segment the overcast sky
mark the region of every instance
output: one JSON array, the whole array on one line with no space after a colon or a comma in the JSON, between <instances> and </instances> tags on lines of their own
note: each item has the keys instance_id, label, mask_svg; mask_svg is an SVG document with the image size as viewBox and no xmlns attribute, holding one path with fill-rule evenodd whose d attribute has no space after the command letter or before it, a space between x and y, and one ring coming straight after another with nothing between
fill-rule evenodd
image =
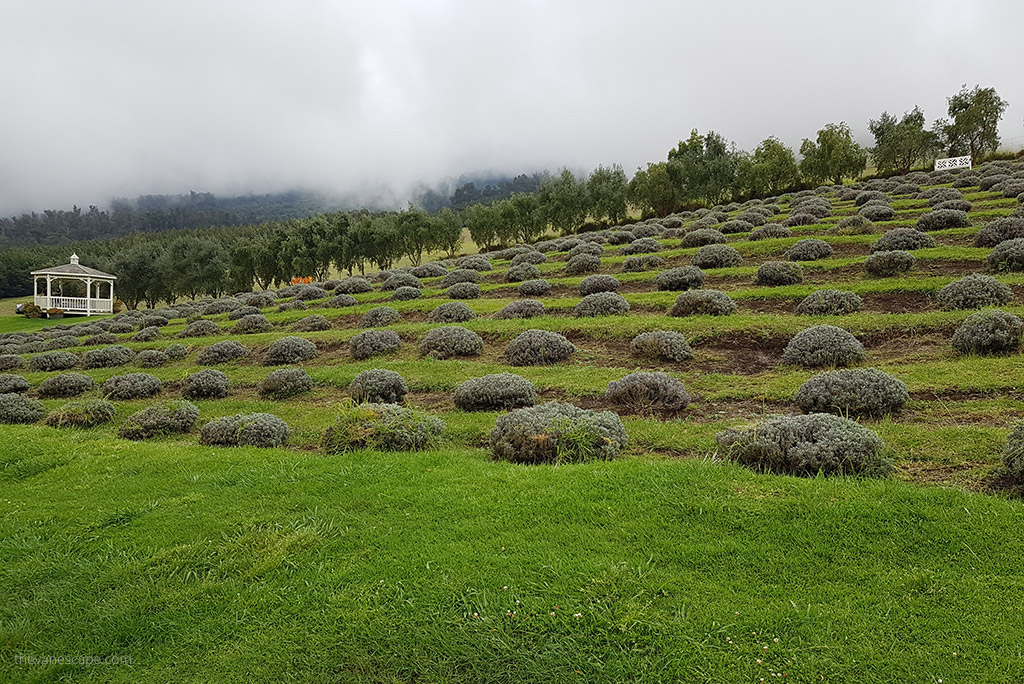
<instances>
[{"instance_id":1,"label":"overcast sky","mask_svg":"<svg viewBox=\"0 0 1024 684\"><path fill-rule=\"evenodd\" d=\"M693 128L717 130L746 150L773 134L795 148L827 122L846 120L862 142L870 142L867 119L921 105L929 121L945 115L945 98L965 84L991 86L1010 104L1002 123L1003 142L1024 147L1023 4L1020 0L902 0L839 2L804 0L692 2L646 0L528 1L444 0L349 2L342 0L175 0L4 0L0 28L0 213L106 203L113 196L204 191L222 194L303 188L342 192L389 186L400 196L414 185L481 169L514 172L620 163L628 172L659 159Z\"/></svg>"}]
</instances>

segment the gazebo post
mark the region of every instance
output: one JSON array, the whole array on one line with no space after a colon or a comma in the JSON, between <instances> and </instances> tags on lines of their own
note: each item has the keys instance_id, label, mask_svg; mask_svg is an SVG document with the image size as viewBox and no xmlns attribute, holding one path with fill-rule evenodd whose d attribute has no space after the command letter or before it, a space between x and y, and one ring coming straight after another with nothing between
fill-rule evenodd
<instances>
[{"instance_id":1,"label":"gazebo post","mask_svg":"<svg viewBox=\"0 0 1024 684\"><path fill-rule=\"evenodd\" d=\"M91 317L91 296L92 278L85 278L86 286L86 315Z\"/></svg>"},{"instance_id":2,"label":"gazebo post","mask_svg":"<svg viewBox=\"0 0 1024 684\"><path fill-rule=\"evenodd\" d=\"M46 309L51 308L51 289L52 277L47 275L47 298Z\"/></svg>"}]
</instances>

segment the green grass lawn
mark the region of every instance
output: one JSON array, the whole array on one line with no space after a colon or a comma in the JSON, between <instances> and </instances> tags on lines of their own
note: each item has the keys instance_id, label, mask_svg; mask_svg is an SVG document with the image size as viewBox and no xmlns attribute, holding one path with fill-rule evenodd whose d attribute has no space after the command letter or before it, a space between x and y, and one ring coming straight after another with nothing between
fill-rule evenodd
<instances>
[{"instance_id":1,"label":"green grass lawn","mask_svg":"<svg viewBox=\"0 0 1024 684\"><path fill-rule=\"evenodd\" d=\"M296 450L216 449L165 440L138 444L107 439L101 431L56 431L38 427L6 427L0 494L5 561L0 570L3 680L452 682L515 681L663 681L756 682L784 672L786 682L1017 682L1024 678L1021 613L1024 506L1019 501L891 480L807 479L760 475L718 461L665 459L635 454L619 461L556 467L526 467L493 462L482 449L455 448L416 454L361 451L338 457ZM130 656L129 665L16 666L15 655Z\"/></svg>"}]
</instances>

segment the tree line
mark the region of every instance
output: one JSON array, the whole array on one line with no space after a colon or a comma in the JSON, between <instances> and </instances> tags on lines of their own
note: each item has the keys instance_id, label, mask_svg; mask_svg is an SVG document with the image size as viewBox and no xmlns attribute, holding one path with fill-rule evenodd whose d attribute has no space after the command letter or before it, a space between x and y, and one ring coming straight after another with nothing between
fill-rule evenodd
<instances>
[{"instance_id":1,"label":"tree line","mask_svg":"<svg viewBox=\"0 0 1024 684\"><path fill-rule=\"evenodd\" d=\"M187 231L174 231L51 247L0 250L0 298L31 293L29 271L63 262L71 248L88 257L92 266L118 274L118 292L130 306L211 294L284 284L298 275L324 279L330 270L364 272L367 265L386 270L404 258L417 265L427 253L457 254L461 246L464 227L482 249L533 241L550 232L571 235L590 225L616 225L625 220L631 207L648 216L663 216L678 210L776 194L825 182L837 183L862 175L870 157L881 175L893 175L929 164L938 154L970 154L976 161L999 146L998 124L1007 105L992 88L965 88L948 99L948 119L937 120L929 130L919 106L899 117L885 112L868 123L876 145L867 149L856 143L846 122L826 124L813 139L804 139L799 149L801 157L775 137L765 138L752 153L743 151L712 130L702 135L696 130L669 151L664 161L648 163L629 179L620 165L600 166L581 178L566 168L554 175L520 176L512 183L457 210L446 207L432 213L414 206L399 212L333 212L297 219ZM213 198L193 192L188 201L198 207L214 207ZM136 208L163 210L158 200L140 198ZM456 192L463 200L473 195L462 185Z\"/></svg>"}]
</instances>

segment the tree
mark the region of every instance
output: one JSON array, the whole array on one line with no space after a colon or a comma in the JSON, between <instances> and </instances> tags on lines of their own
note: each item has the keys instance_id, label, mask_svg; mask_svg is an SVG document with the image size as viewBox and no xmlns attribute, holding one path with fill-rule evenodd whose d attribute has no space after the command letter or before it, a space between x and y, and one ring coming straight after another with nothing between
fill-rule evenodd
<instances>
[{"instance_id":1,"label":"tree","mask_svg":"<svg viewBox=\"0 0 1024 684\"><path fill-rule=\"evenodd\" d=\"M618 224L625 218L626 213L628 182L621 165L615 164L608 168L601 166L592 171L587 182L587 190L590 196L596 218L606 218L613 224Z\"/></svg>"},{"instance_id":2,"label":"tree","mask_svg":"<svg viewBox=\"0 0 1024 684\"><path fill-rule=\"evenodd\" d=\"M764 196L778 194L799 182L799 170L793 150L774 137L769 137L762 141L752 155L743 155L739 157L737 176L737 186L750 196Z\"/></svg>"},{"instance_id":3,"label":"tree","mask_svg":"<svg viewBox=\"0 0 1024 684\"><path fill-rule=\"evenodd\" d=\"M977 85L970 91L964 83L960 92L947 98L948 114L952 120L940 120L937 124L945 138L950 155L971 154L972 163L976 163L984 154L996 151L1000 142L998 124L1009 103L999 97L994 88L981 88Z\"/></svg>"},{"instance_id":4,"label":"tree","mask_svg":"<svg viewBox=\"0 0 1024 684\"><path fill-rule=\"evenodd\" d=\"M557 177L546 181L541 185L538 198L543 215L550 224L562 234L576 233L586 220L590 204L585 183L576 179L573 173L564 168Z\"/></svg>"},{"instance_id":5,"label":"tree","mask_svg":"<svg viewBox=\"0 0 1024 684\"><path fill-rule=\"evenodd\" d=\"M679 142L677 147L668 152L668 170L678 189L681 198L685 201L697 201L711 205L718 204L729 196L736 180L739 155L720 134L710 130L705 136L699 135L697 129L693 129L688 140Z\"/></svg>"},{"instance_id":6,"label":"tree","mask_svg":"<svg viewBox=\"0 0 1024 684\"><path fill-rule=\"evenodd\" d=\"M875 139L875 146L869 150L875 165L881 174L904 174L910 171L915 163L927 164L936 149L938 141L936 133L924 129L925 119L923 111L916 105L913 110L904 114L900 120L884 111L878 119L869 121L869 128Z\"/></svg>"},{"instance_id":7,"label":"tree","mask_svg":"<svg viewBox=\"0 0 1024 684\"><path fill-rule=\"evenodd\" d=\"M480 204L472 204L466 208L464 213L466 222L471 238L481 249L485 250L498 243L499 239L498 235L501 218L497 207Z\"/></svg>"},{"instance_id":8,"label":"tree","mask_svg":"<svg viewBox=\"0 0 1024 684\"><path fill-rule=\"evenodd\" d=\"M842 183L843 178L859 176L865 170L867 159L867 152L853 140L851 129L844 121L838 124L830 123L818 131L816 142L804 138L799 151L803 157L800 163L800 171L807 178L816 182L830 180L837 185Z\"/></svg>"},{"instance_id":9,"label":"tree","mask_svg":"<svg viewBox=\"0 0 1024 684\"><path fill-rule=\"evenodd\" d=\"M158 299L167 294L167 288L159 268L163 251L154 242L143 242L117 255L111 268L118 275L117 290L118 297L130 309L136 309L141 301L146 301L151 308Z\"/></svg>"},{"instance_id":10,"label":"tree","mask_svg":"<svg viewBox=\"0 0 1024 684\"><path fill-rule=\"evenodd\" d=\"M436 246L437 237L429 216L425 211L410 206L407 210L399 213L395 218L395 225L405 255L409 256L412 264L417 267L421 262L423 254Z\"/></svg>"},{"instance_id":11,"label":"tree","mask_svg":"<svg viewBox=\"0 0 1024 684\"><path fill-rule=\"evenodd\" d=\"M665 161L657 163L649 163L646 169L638 168L630 182L627 191L627 198L630 204L645 214L650 212L663 217L675 209L679 201L679 191L668 171L668 165Z\"/></svg>"},{"instance_id":12,"label":"tree","mask_svg":"<svg viewBox=\"0 0 1024 684\"><path fill-rule=\"evenodd\" d=\"M459 214L446 207L434 214L430 218L432 230L435 235L435 248L443 250L449 258L454 258L462 244L463 221Z\"/></svg>"},{"instance_id":13,"label":"tree","mask_svg":"<svg viewBox=\"0 0 1024 684\"><path fill-rule=\"evenodd\" d=\"M194 300L200 293L218 297L224 290L228 282L227 274L229 263L227 251L220 242L210 237L195 235L181 237L170 243L160 260L158 270L169 291L168 299L179 296L188 296Z\"/></svg>"}]
</instances>

